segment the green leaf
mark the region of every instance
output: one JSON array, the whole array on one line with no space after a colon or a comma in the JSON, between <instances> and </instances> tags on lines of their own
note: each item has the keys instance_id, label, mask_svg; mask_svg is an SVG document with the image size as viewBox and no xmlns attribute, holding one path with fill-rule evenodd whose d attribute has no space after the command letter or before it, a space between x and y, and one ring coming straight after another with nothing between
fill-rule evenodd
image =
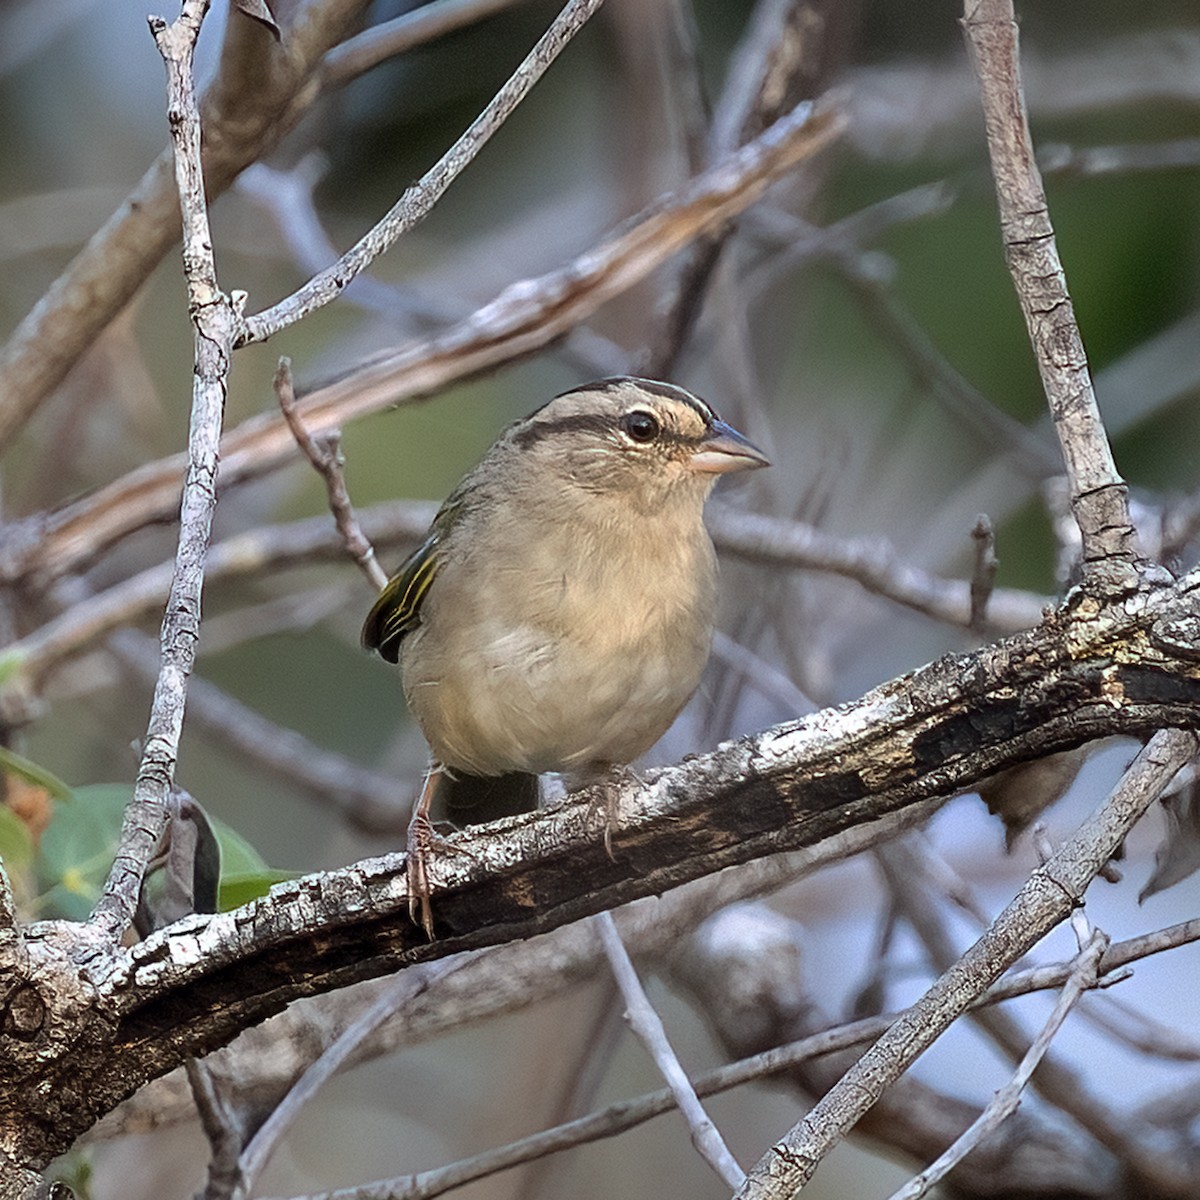
<instances>
[{"instance_id":1,"label":"green leaf","mask_svg":"<svg viewBox=\"0 0 1200 1200\"><path fill-rule=\"evenodd\" d=\"M39 765L0 745L0 770L16 775L30 783L43 788L56 800L69 800L72 795L72 789L55 775Z\"/></svg>"},{"instance_id":2,"label":"green leaf","mask_svg":"<svg viewBox=\"0 0 1200 1200\"><path fill-rule=\"evenodd\" d=\"M269 870L266 861L247 839L222 820L210 816L209 819L220 845L222 883L226 875L244 874Z\"/></svg>"},{"instance_id":3,"label":"green leaf","mask_svg":"<svg viewBox=\"0 0 1200 1200\"><path fill-rule=\"evenodd\" d=\"M265 895L272 885L298 877L300 873L268 869L222 874L219 890L218 907L222 913Z\"/></svg>"},{"instance_id":4,"label":"green leaf","mask_svg":"<svg viewBox=\"0 0 1200 1200\"><path fill-rule=\"evenodd\" d=\"M95 784L76 788L70 794L73 803L56 805L54 817L42 836L38 861L42 903L50 915L79 920L86 918L99 893L117 847L123 812L132 795L132 784Z\"/></svg>"},{"instance_id":5,"label":"green leaf","mask_svg":"<svg viewBox=\"0 0 1200 1200\"><path fill-rule=\"evenodd\" d=\"M0 859L9 871L25 869L32 863L34 855L34 845L32 835L28 827L11 809L4 805L0 805Z\"/></svg>"},{"instance_id":6,"label":"green leaf","mask_svg":"<svg viewBox=\"0 0 1200 1200\"><path fill-rule=\"evenodd\" d=\"M77 788L71 794L75 803L56 806L54 818L42 836L38 862L42 905L47 915L79 920L86 918L100 891L118 844L123 812L133 793L131 784L98 784ZM221 876L217 898L221 912L263 895L272 884L296 877L296 873L272 869L246 838L223 821L209 817L221 851Z\"/></svg>"}]
</instances>

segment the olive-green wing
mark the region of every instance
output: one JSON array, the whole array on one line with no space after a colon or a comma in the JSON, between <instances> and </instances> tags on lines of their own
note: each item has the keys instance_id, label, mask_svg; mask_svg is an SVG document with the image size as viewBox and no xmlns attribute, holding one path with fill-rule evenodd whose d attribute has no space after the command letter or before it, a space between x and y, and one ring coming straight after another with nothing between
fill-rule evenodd
<instances>
[{"instance_id":1,"label":"olive-green wing","mask_svg":"<svg viewBox=\"0 0 1200 1200\"><path fill-rule=\"evenodd\" d=\"M362 628L361 641L365 648L377 651L386 660L393 663L398 661L400 643L404 637L420 624L420 608L439 566L439 545L441 533L436 524L424 542L404 563L383 589L369 613Z\"/></svg>"}]
</instances>

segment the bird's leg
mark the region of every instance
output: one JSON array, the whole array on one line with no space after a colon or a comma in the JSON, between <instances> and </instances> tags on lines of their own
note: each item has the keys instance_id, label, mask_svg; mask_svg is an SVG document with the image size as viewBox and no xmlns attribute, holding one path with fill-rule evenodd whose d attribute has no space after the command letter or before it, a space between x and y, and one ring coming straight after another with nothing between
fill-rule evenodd
<instances>
[{"instance_id":1,"label":"bird's leg","mask_svg":"<svg viewBox=\"0 0 1200 1200\"><path fill-rule=\"evenodd\" d=\"M612 835L617 822L619 793L621 786L631 781L642 785L645 781L627 764L608 764L598 769L600 773L590 775L590 783L599 794L594 794L589 802L588 815L589 822L594 814L603 809L603 834L605 849L610 859L615 861L612 842Z\"/></svg>"},{"instance_id":2,"label":"bird's leg","mask_svg":"<svg viewBox=\"0 0 1200 1200\"><path fill-rule=\"evenodd\" d=\"M431 889L429 880L428 865L436 835L430 817L431 802L443 768L433 761L426 773L421 791L414 803L406 837L406 871L410 920L417 924L418 919L429 940L433 940L433 924L430 900Z\"/></svg>"},{"instance_id":3,"label":"bird's leg","mask_svg":"<svg viewBox=\"0 0 1200 1200\"><path fill-rule=\"evenodd\" d=\"M477 861L477 856L467 849L451 844L435 827L429 812L440 781L448 774L446 768L436 761L431 761L420 793L414 803L406 837L406 872L410 920L421 925L430 941L434 940L429 865L435 848L442 851L460 854Z\"/></svg>"}]
</instances>

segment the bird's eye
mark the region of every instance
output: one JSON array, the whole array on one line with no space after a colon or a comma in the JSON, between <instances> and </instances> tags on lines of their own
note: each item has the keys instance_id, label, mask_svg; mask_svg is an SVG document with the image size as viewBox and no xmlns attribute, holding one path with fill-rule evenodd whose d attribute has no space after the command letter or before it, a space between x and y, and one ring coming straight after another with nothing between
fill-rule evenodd
<instances>
[{"instance_id":1,"label":"bird's eye","mask_svg":"<svg viewBox=\"0 0 1200 1200\"><path fill-rule=\"evenodd\" d=\"M649 412L642 410L635 410L625 414L621 421L621 429L635 442L645 444L654 440L661 431L661 425L656 416Z\"/></svg>"}]
</instances>

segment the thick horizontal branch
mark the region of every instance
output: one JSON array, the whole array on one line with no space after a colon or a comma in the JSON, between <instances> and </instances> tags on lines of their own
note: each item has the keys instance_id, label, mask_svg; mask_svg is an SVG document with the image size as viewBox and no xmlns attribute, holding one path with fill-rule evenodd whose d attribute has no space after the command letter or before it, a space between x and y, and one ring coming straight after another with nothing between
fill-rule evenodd
<instances>
[{"instance_id":1,"label":"thick horizontal branch","mask_svg":"<svg viewBox=\"0 0 1200 1200\"><path fill-rule=\"evenodd\" d=\"M140 1083L218 1045L297 998L462 950L532 935L754 858L801 847L933 797L952 795L1007 766L1104 736L1200 725L1200 574L1171 587L1146 590L1107 610L1080 592L1038 627L968 655L950 656L874 690L859 700L761 733L615 790L614 855L605 850L595 798L584 793L548 810L482 826L453 840L465 853L443 854L434 863L436 941L429 943L408 919L404 861L398 854L277 886L268 898L232 913L190 918L108 957L84 953L79 926L56 924L32 928L27 942L41 972L78 975L80 992L38 991L38 1002L54 1013L19 1044L7 1038L11 1074L0 1086L0 1103L36 1104L21 1151L36 1159L52 1153Z\"/></svg>"},{"instance_id":2,"label":"thick horizontal branch","mask_svg":"<svg viewBox=\"0 0 1200 1200\"><path fill-rule=\"evenodd\" d=\"M571 331L605 302L621 294L698 237L738 215L762 195L768 186L837 137L843 123L837 108L802 106L677 192L655 204L558 271L511 285L492 301L441 334L411 343L300 399L296 410L313 436L402 401L427 396L451 384L531 353ZM0 551L0 582L46 582L71 571L135 529L171 518L177 505L184 458L175 455L144 466L60 512L12 526ZM274 409L241 423L222 440L220 487L258 476L292 459L298 451L283 419Z\"/></svg>"}]
</instances>

